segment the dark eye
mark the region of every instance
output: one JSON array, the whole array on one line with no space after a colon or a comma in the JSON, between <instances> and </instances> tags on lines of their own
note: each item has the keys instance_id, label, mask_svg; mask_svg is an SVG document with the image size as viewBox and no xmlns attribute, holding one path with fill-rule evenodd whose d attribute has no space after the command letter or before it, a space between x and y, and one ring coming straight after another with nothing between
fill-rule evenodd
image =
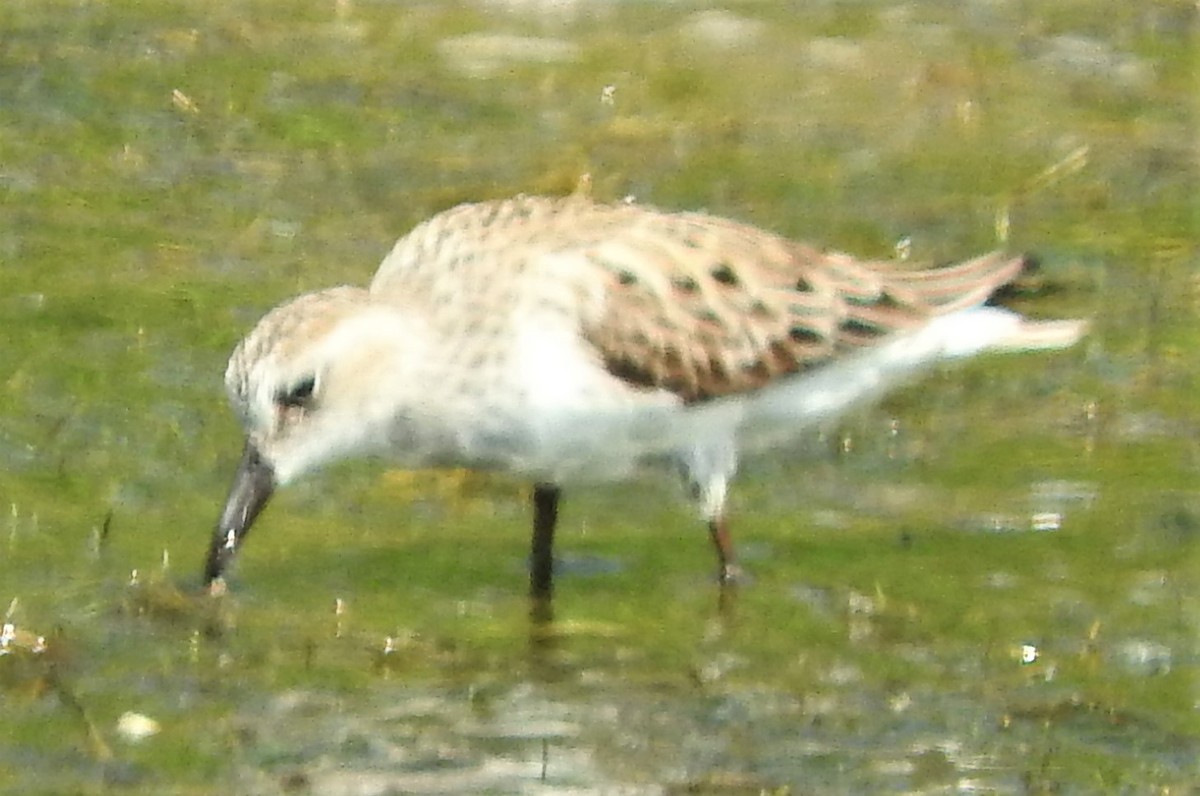
<instances>
[{"instance_id":1,"label":"dark eye","mask_svg":"<svg viewBox=\"0 0 1200 796\"><path fill-rule=\"evenodd\" d=\"M276 401L280 406L288 408L303 408L311 405L315 386L315 376L307 376L294 383L289 389L280 391L276 397Z\"/></svg>"}]
</instances>

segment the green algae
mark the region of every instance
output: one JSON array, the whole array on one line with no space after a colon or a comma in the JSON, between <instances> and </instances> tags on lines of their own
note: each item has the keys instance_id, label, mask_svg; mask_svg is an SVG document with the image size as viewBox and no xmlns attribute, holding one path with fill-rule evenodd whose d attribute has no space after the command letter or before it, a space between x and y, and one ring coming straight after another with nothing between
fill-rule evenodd
<instances>
[{"instance_id":1,"label":"green algae","mask_svg":"<svg viewBox=\"0 0 1200 796\"><path fill-rule=\"evenodd\" d=\"M202 793L271 777L285 791L293 768L355 754L312 737L279 741L256 713L297 691L329 696L355 716L375 716L374 697L418 684L500 701L517 684L540 683L577 708L658 699L705 727L710 706L765 691L804 706L788 719L826 747L789 768L762 763L791 737L768 718L725 721L746 733L775 728L731 757L701 758L684 779L630 750L654 734L651 721L595 746L621 781L684 787L729 783L830 792L926 785L948 776L935 764L881 779L838 779L903 747L928 764L929 727L953 734L989 761L984 774L954 757L956 774L1027 792L1184 788L1194 778L1198 541L1195 344L1197 336L1194 8L1178 3L967 6L737 3L736 14L765 23L748 46L697 39L690 6L629 2L550 20L459 3L8 3L0 12L0 352L0 600L17 626L48 638L51 652L0 656L5 715L0 790ZM570 192L587 172L595 196L715 211L859 254L887 255L906 237L920 259L943 260L1000 245L1042 253L1046 286L1021 306L1034 314L1093 317L1093 334L1074 352L963 364L932 375L775 462L749 465L734 494L735 530L754 580L719 607L707 539L666 480L567 494L558 551L566 559L551 625L530 624L524 592L528 518L522 486L488 479L407 485L370 466L346 466L279 496L248 545L223 604L198 595L199 565L240 441L219 387L225 356L260 312L298 291L367 278L393 239L419 219L457 202L527 191ZM481 78L456 68L440 44L482 30L572 41L578 55L556 63L513 61ZM146 712L166 728L140 745L121 740L114 723L124 711ZM1059 530L1029 530L1049 491ZM955 710L971 716L975 734L952 728Z\"/></svg>"}]
</instances>

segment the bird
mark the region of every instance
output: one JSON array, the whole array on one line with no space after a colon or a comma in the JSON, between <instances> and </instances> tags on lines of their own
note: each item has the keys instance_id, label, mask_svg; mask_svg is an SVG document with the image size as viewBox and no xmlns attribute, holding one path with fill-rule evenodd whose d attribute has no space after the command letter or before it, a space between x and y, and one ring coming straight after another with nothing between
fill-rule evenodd
<instances>
[{"instance_id":1,"label":"bird","mask_svg":"<svg viewBox=\"0 0 1200 796\"><path fill-rule=\"evenodd\" d=\"M742 575L732 541L725 501L741 455L775 449L940 362L992 350L1026 351L1069 347L1086 332L1085 319L1031 320L994 301L1030 264L1029 258L992 252L948 266L918 268L906 262L866 260L800 243L749 224L701 212L668 211L633 202L602 203L580 194L564 197L525 196L459 205L424 220L396 242L367 287L341 285L304 294L270 310L234 348L224 376L227 396L246 433L241 459L209 545L203 578L210 592L225 591L225 573L274 491L334 461L376 456L411 469L462 468L511 474L533 485L529 578L530 596L547 600L553 593L553 542L562 490L577 483L629 481L650 469L676 469L716 552L718 582L733 583Z\"/></svg>"}]
</instances>

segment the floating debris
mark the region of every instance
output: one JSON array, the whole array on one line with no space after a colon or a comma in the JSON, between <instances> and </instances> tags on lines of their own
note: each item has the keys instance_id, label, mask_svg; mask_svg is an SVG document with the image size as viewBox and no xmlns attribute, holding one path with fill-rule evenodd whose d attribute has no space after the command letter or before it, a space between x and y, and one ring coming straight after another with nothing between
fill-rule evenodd
<instances>
[{"instance_id":1,"label":"floating debris","mask_svg":"<svg viewBox=\"0 0 1200 796\"><path fill-rule=\"evenodd\" d=\"M117 734L129 743L138 743L159 733L161 729L160 723L143 714L127 711L120 716L116 724Z\"/></svg>"},{"instance_id":2,"label":"floating debris","mask_svg":"<svg viewBox=\"0 0 1200 796\"><path fill-rule=\"evenodd\" d=\"M40 654L46 650L46 644L45 637L19 628L13 622L6 622L0 628L0 656L21 652Z\"/></svg>"},{"instance_id":3,"label":"floating debris","mask_svg":"<svg viewBox=\"0 0 1200 796\"><path fill-rule=\"evenodd\" d=\"M1039 512L1032 515L1030 522L1030 529L1037 532L1048 531L1057 531L1061 529L1062 525L1062 514L1058 512Z\"/></svg>"},{"instance_id":4,"label":"floating debris","mask_svg":"<svg viewBox=\"0 0 1200 796\"><path fill-rule=\"evenodd\" d=\"M178 111L189 113L198 113L199 109L192 99L178 89L173 89L171 97L172 104Z\"/></svg>"}]
</instances>

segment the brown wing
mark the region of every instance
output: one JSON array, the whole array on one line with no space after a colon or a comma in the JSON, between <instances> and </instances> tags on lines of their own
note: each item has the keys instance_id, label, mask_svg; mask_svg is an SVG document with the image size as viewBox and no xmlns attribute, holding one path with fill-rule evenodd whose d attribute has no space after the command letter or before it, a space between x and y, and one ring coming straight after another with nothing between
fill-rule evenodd
<instances>
[{"instance_id":1,"label":"brown wing","mask_svg":"<svg viewBox=\"0 0 1200 796\"><path fill-rule=\"evenodd\" d=\"M559 266L540 276L572 283L589 295L598 278L604 298L597 310L587 301L581 330L609 371L633 385L671 390L690 403L756 389L777 378L816 366L849 349L871 345L892 334L917 327L934 315L978 303L1021 271L1022 261L994 253L948 268L913 271L885 262L859 262L845 254L827 253L734 221L693 213L669 213L637 205L599 205L577 195L568 199L525 197L456 207L425 221L397 243L376 274L370 293L396 303L416 300L425 305L458 307L444 317L479 319L505 290L520 292L522 280L533 277L525 267L549 254ZM581 256L589 267L578 271Z\"/></svg>"},{"instance_id":2,"label":"brown wing","mask_svg":"<svg viewBox=\"0 0 1200 796\"><path fill-rule=\"evenodd\" d=\"M608 297L599 316L585 322L583 332L610 372L633 385L670 390L691 403L758 389L774 379L815 367L850 349L872 345L893 334L922 325L931 316L980 303L1020 272L1024 261L992 253L949 268L910 271L891 263L857 261L847 255L823 252L736 222L697 214L669 214L644 209L583 250L584 256L605 275Z\"/></svg>"}]
</instances>

